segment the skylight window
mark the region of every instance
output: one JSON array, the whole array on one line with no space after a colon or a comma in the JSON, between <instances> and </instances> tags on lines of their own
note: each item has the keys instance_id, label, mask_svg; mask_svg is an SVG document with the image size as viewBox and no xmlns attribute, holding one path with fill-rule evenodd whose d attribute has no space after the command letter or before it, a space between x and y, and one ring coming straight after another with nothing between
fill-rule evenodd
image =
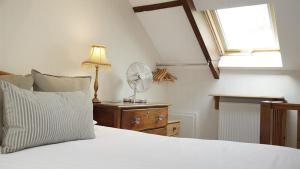
<instances>
[{"instance_id":1,"label":"skylight window","mask_svg":"<svg viewBox=\"0 0 300 169\"><path fill-rule=\"evenodd\" d=\"M216 39L223 54L234 53L269 51L279 51L279 47L274 16L274 12L270 6L266 4L257 5L242 7L223 9L212 11L207 11L206 13Z\"/></svg>"}]
</instances>

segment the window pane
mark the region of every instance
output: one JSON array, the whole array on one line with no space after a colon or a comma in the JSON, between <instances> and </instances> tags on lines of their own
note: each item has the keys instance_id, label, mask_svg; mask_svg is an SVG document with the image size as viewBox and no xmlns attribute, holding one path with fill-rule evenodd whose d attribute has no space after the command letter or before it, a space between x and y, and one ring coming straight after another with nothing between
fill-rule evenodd
<instances>
[{"instance_id":1,"label":"window pane","mask_svg":"<svg viewBox=\"0 0 300 169\"><path fill-rule=\"evenodd\" d=\"M232 8L226 9L217 10L217 14L223 34L227 48L227 50L234 49L246 50L261 49L275 49L279 48L275 37L270 18L268 6L266 3L262 5L258 5L243 7Z\"/></svg>"}]
</instances>

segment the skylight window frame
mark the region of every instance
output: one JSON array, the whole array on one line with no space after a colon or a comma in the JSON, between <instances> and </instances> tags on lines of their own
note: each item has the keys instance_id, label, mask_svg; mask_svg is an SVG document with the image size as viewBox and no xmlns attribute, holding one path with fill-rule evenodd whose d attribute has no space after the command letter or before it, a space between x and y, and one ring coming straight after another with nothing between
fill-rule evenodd
<instances>
[{"instance_id":1,"label":"skylight window frame","mask_svg":"<svg viewBox=\"0 0 300 169\"><path fill-rule=\"evenodd\" d=\"M246 49L228 49L224 35L219 18L218 17L217 10L204 10L203 13L207 20L208 24L210 27L215 40L217 43L218 48L221 54L224 55L238 54L245 53ZM252 49L251 53L260 52L279 52L280 48L278 38L276 23L276 18L274 9L272 5L271 4L267 4L268 6L268 10L271 26L275 39L277 48Z\"/></svg>"}]
</instances>

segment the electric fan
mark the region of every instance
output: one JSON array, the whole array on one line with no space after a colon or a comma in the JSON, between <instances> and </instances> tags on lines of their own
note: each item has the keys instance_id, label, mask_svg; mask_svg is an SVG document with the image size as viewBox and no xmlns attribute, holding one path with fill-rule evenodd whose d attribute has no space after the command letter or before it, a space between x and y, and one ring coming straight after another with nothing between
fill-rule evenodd
<instances>
[{"instance_id":1,"label":"electric fan","mask_svg":"<svg viewBox=\"0 0 300 169\"><path fill-rule=\"evenodd\" d=\"M144 63L136 62L132 64L131 64L128 69L127 72L127 81L129 85L133 90L133 95L128 98L124 99L124 102L139 103L145 103L148 101L141 99L136 99L136 93L139 92L144 92L148 90L153 82L153 77L151 69L145 64Z\"/></svg>"}]
</instances>

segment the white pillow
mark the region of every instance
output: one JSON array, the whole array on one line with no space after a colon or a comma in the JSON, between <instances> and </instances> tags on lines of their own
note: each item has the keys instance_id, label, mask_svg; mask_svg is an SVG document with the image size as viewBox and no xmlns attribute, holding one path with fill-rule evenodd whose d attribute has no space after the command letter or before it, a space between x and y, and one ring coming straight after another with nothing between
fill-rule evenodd
<instances>
[{"instance_id":1,"label":"white pillow","mask_svg":"<svg viewBox=\"0 0 300 169\"><path fill-rule=\"evenodd\" d=\"M53 75L43 74L35 70L32 70L31 72L34 80L34 84L33 87L35 91L54 92L67 92L80 91L84 91L89 90L90 86L91 78L90 76L83 76L73 77L59 76Z\"/></svg>"}]
</instances>

